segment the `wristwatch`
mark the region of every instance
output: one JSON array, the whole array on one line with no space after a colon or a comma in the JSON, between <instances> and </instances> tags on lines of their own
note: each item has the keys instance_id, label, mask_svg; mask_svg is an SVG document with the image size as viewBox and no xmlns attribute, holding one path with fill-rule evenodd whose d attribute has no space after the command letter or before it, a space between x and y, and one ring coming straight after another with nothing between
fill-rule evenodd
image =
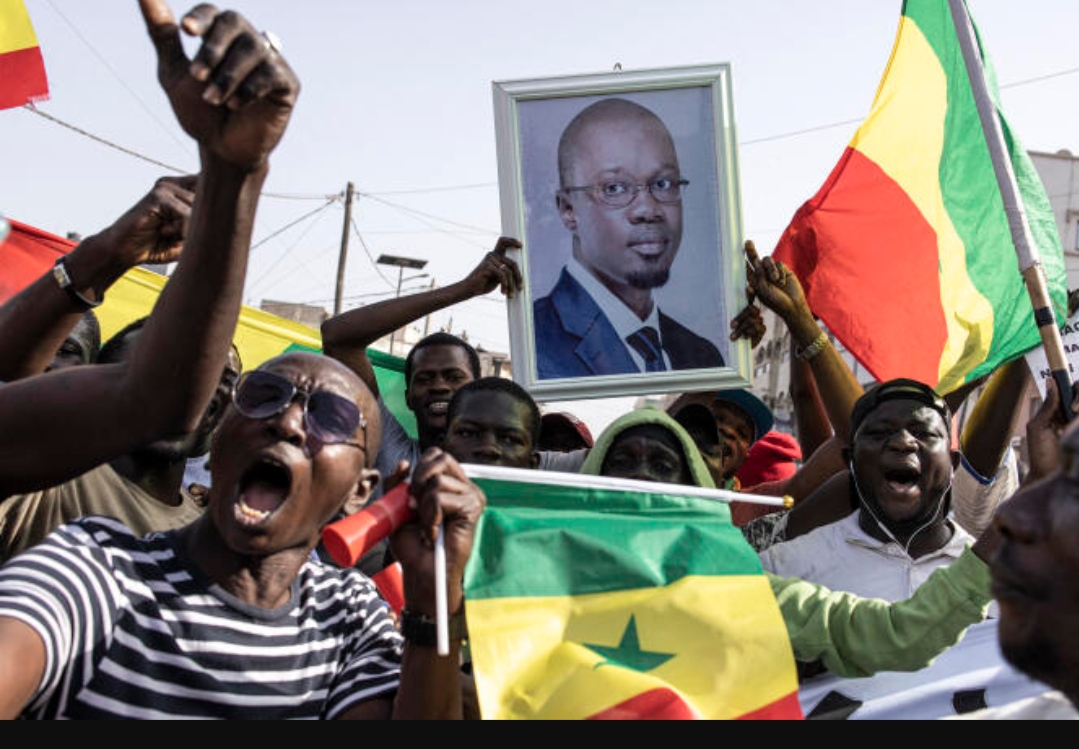
<instances>
[{"instance_id":1,"label":"wristwatch","mask_svg":"<svg viewBox=\"0 0 1079 749\"><path fill-rule=\"evenodd\" d=\"M423 647L435 647L437 643L437 622L423 614L404 609L400 616L400 625L401 633L405 640L413 644ZM448 633L450 642L463 642L467 637L467 628L463 611L449 617L448 624Z\"/></svg>"},{"instance_id":2,"label":"wristwatch","mask_svg":"<svg viewBox=\"0 0 1079 749\"><path fill-rule=\"evenodd\" d=\"M75 302L86 309L92 309L100 306L103 300L93 301L87 298L76 289L67 269L64 261L65 257L61 256L56 262L53 268L52 273L59 287Z\"/></svg>"}]
</instances>

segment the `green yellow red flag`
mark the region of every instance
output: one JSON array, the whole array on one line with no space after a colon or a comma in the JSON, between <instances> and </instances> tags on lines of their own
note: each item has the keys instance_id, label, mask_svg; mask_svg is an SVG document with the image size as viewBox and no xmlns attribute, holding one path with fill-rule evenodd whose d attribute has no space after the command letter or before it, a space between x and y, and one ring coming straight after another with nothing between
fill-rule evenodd
<instances>
[{"instance_id":1,"label":"green yellow red flag","mask_svg":"<svg viewBox=\"0 0 1079 749\"><path fill-rule=\"evenodd\" d=\"M801 719L795 661L781 612L757 557L729 518L727 507L713 500L662 492L679 488L620 483L593 476L575 476L573 482L560 482L540 471L505 471L496 478L473 477L489 498L465 579L469 645L482 717L491 719Z\"/></svg>"},{"instance_id":2,"label":"green yellow red flag","mask_svg":"<svg viewBox=\"0 0 1079 749\"><path fill-rule=\"evenodd\" d=\"M1021 274L1016 246L978 108L949 0L905 0L894 48L872 109L820 191L797 211L772 255L792 268L805 287L810 306L850 352L880 381L903 377L923 381L945 394L1042 344L1030 297ZM1048 196L1029 156L1004 117L993 67L984 46L977 37L982 70L1004 135L1019 197L1061 324L1066 310L1066 277L1061 242Z\"/></svg>"},{"instance_id":3,"label":"green yellow red flag","mask_svg":"<svg viewBox=\"0 0 1079 749\"><path fill-rule=\"evenodd\" d=\"M23 0L0 0L0 109L12 108L47 99L49 91L45 65L35 32Z\"/></svg>"}]
</instances>

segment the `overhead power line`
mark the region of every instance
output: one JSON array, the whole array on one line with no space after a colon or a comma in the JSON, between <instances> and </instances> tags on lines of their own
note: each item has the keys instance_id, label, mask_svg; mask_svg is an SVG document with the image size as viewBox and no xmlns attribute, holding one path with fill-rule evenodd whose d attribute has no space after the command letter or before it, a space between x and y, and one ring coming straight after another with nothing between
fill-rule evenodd
<instances>
[{"instance_id":1,"label":"overhead power line","mask_svg":"<svg viewBox=\"0 0 1079 749\"><path fill-rule=\"evenodd\" d=\"M381 202L390 207L419 216L423 216L474 232L498 234L489 230L452 221L401 206L381 199L380 195L432 193L477 189L491 187L493 182L467 185L380 192L357 192L357 194ZM26 104L24 109L108 147L145 162L182 174L188 171L151 158L86 131L47 113L31 104ZM840 127L846 127L863 122L862 118L841 121L760 138L742 141L741 147L776 141ZM1079 73L1079 67L1001 85L1000 90L1013 89ZM263 197L293 200L326 200L328 195L293 195L276 193L263 193ZM433 230L453 236L459 236L428 224Z\"/></svg>"}]
</instances>

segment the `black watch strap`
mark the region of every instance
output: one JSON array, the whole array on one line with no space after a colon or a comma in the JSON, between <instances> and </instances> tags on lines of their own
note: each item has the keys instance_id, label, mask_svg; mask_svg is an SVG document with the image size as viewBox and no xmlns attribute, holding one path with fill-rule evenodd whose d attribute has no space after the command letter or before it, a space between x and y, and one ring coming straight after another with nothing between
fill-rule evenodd
<instances>
[{"instance_id":1,"label":"black watch strap","mask_svg":"<svg viewBox=\"0 0 1079 749\"><path fill-rule=\"evenodd\" d=\"M401 633L405 640L417 646L433 648L437 646L437 622L423 614L404 609L401 613L400 620ZM467 637L467 630L464 613L461 612L450 617L448 622L449 628L448 636L451 642L463 642Z\"/></svg>"},{"instance_id":2,"label":"black watch strap","mask_svg":"<svg viewBox=\"0 0 1079 749\"><path fill-rule=\"evenodd\" d=\"M93 309L100 306L103 301L92 301L77 290L67 270L65 262L65 258L62 255L56 262L53 268L52 274L58 285L71 299L85 309Z\"/></svg>"}]
</instances>

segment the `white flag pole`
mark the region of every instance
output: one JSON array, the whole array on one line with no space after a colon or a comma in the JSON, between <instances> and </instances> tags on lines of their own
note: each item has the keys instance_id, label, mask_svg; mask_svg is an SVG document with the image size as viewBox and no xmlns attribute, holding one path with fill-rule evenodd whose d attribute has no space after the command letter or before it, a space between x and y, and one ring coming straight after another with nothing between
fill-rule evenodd
<instances>
[{"instance_id":1,"label":"white flag pole","mask_svg":"<svg viewBox=\"0 0 1079 749\"><path fill-rule=\"evenodd\" d=\"M470 479L487 480L546 485L586 490L591 489L622 491L690 497L728 503L735 501L788 509L794 506L793 498L747 494L725 490L620 479L575 473L565 473L464 464L462 468Z\"/></svg>"},{"instance_id":2,"label":"white flag pole","mask_svg":"<svg viewBox=\"0 0 1079 749\"><path fill-rule=\"evenodd\" d=\"M1073 416L1070 405L1073 385L1060 331L1053 308L1039 251L1031 235L1025 208L1021 200L1013 167L995 105L991 98L980 51L972 21L965 0L948 0L972 90L1002 197L1021 271L1033 306L1035 317L1053 376L1061 396L1061 407L1069 422Z\"/></svg>"}]
</instances>

